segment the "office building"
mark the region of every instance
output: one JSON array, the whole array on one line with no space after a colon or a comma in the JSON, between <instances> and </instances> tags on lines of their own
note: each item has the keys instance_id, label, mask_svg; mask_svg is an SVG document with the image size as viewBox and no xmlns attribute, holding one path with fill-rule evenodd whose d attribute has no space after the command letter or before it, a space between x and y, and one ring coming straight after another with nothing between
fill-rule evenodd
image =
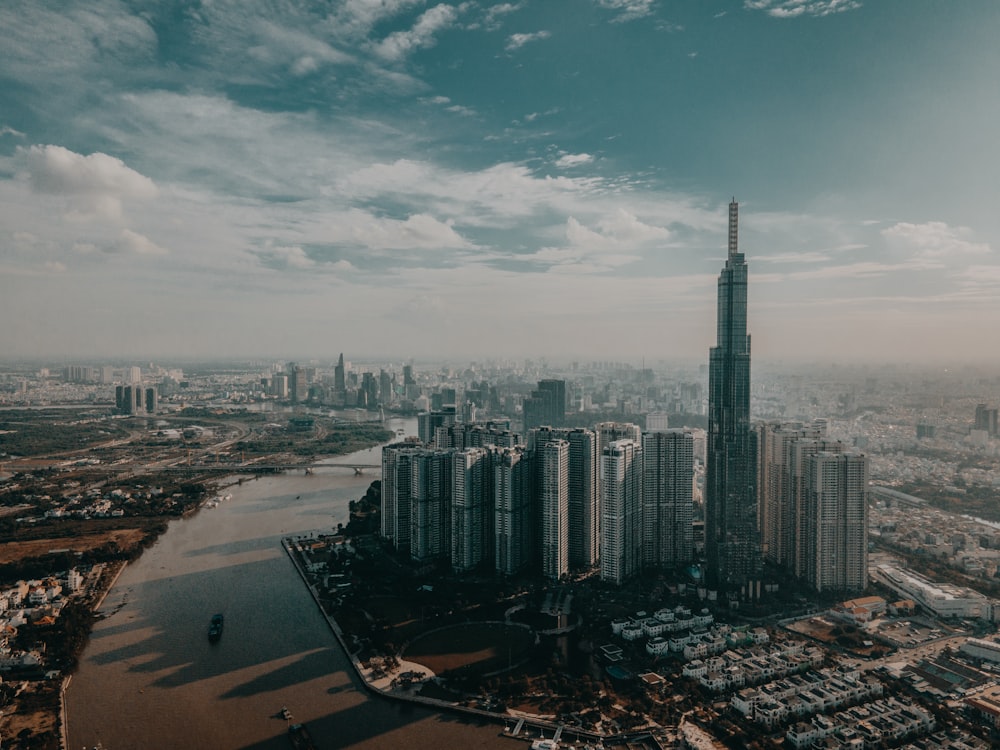
<instances>
[{"instance_id":1,"label":"office building","mask_svg":"<svg viewBox=\"0 0 1000 750\"><path fill-rule=\"evenodd\" d=\"M666 430L669 428L669 415L665 413L650 413L646 415L646 428L647 432Z\"/></svg>"},{"instance_id":2,"label":"office building","mask_svg":"<svg viewBox=\"0 0 1000 750\"><path fill-rule=\"evenodd\" d=\"M308 398L307 374L305 368L299 366L294 362L288 364L288 387L290 400L294 403L305 402Z\"/></svg>"},{"instance_id":3,"label":"office building","mask_svg":"<svg viewBox=\"0 0 1000 750\"><path fill-rule=\"evenodd\" d=\"M379 403L381 406L388 407L392 406L394 399L393 387L394 379L390 373L381 368L379 376Z\"/></svg>"},{"instance_id":4,"label":"office building","mask_svg":"<svg viewBox=\"0 0 1000 750\"><path fill-rule=\"evenodd\" d=\"M978 404L976 408L975 415L974 429L985 432L991 437L996 437L998 433L998 408L991 408L986 404Z\"/></svg>"},{"instance_id":5,"label":"office building","mask_svg":"<svg viewBox=\"0 0 1000 750\"><path fill-rule=\"evenodd\" d=\"M639 573L641 562L641 529L642 475L643 457L641 444L631 439L613 441L604 448L601 459L601 506L602 510L600 567L602 580L619 585L629 580Z\"/></svg>"},{"instance_id":6,"label":"office building","mask_svg":"<svg viewBox=\"0 0 1000 750\"><path fill-rule=\"evenodd\" d=\"M346 374L343 353L340 353L337 363L334 369L334 391L342 396L346 391Z\"/></svg>"},{"instance_id":7,"label":"office building","mask_svg":"<svg viewBox=\"0 0 1000 750\"><path fill-rule=\"evenodd\" d=\"M287 398L289 390L288 385L289 380L287 375L282 373L273 375L271 385L272 394L278 398L283 399Z\"/></svg>"},{"instance_id":8,"label":"office building","mask_svg":"<svg viewBox=\"0 0 1000 750\"><path fill-rule=\"evenodd\" d=\"M717 322L717 344L710 350L709 371L709 402L705 501L706 531L707 582L710 588L746 597L753 597L758 590L762 565L755 498L756 442L750 423L750 337L747 332L747 264L738 247L738 205L734 200L729 206L729 228L728 257L718 279Z\"/></svg>"},{"instance_id":9,"label":"office building","mask_svg":"<svg viewBox=\"0 0 1000 750\"><path fill-rule=\"evenodd\" d=\"M158 390L154 387L147 387L144 391L145 400L144 407L147 414L155 414L158 410Z\"/></svg>"},{"instance_id":10,"label":"office building","mask_svg":"<svg viewBox=\"0 0 1000 750\"><path fill-rule=\"evenodd\" d=\"M422 443L431 444L435 439L437 429L443 426L455 424L456 420L456 411L454 406L444 408L418 414L418 436Z\"/></svg>"},{"instance_id":11,"label":"office building","mask_svg":"<svg viewBox=\"0 0 1000 750\"><path fill-rule=\"evenodd\" d=\"M522 404L525 431L545 425L556 427L562 426L565 422L566 400L566 384L564 380L546 379L538 382L538 387Z\"/></svg>"},{"instance_id":12,"label":"office building","mask_svg":"<svg viewBox=\"0 0 1000 750\"><path fill-rule=\"evenodd\" d=\"M647 432L642 437L643 474L642 493L642 563L644 568L670 569L691 563L693 558L693 494L694 478L693 437L690 432L676 429Z\"/></svg>"}]
</instances>

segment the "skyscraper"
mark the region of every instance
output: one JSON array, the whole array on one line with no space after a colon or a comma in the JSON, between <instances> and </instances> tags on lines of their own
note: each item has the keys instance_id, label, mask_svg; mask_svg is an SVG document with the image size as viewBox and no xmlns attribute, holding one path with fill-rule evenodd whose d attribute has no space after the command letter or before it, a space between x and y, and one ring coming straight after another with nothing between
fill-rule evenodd
<instances>
[{"instance_id":1,"label":"skyscraper","mask_svg":"<svg viewBox=\"0 0 1000 750\"><path fill-rule=\"evenodd\" d=\"M709 402L705 501L706 525L707 582L711 588L751 596L760 576L761 559L755 495L756 442L749 420L750 385L750 337L747 333L747 267L744 256L738 249L738 204L734 201L729 204L728 258L718 280L717 321L717 345L710 350L709 375Z\"/></svg>"},{"instance_id":2,"label":"skyscraper","mask_svg":"<svg viewBox=\"0 0 1000 750\"><path fill-rule=\"evenodd\" d=\"M425 450L411 455L410 506L410 554L412 559L422 561L450 555L452 471L453 454L448 451Z\"/></svg>"},{"instance_id":3,"label":"skyscraper","mask_svg":"<svg viewBox=\"0 0 1000 750\"><path fill-rule=\"evenodd\" d=\"M867 586L867 496L868 464L867 457L862 453L820 451L806 458L805 501L805 580L818 591L832 590L861 591Z\"/></svg>"},{"instance_id":4,"label":"skyscraper","mask_svg":"<svg viewBox=\"0 0 1000 750\"><path fill-rule=\"evenodd\" d=\"M569 566L577 570L591 568L599 562L600 552L600 456L597 446L597 436L592 430L579 428L569 429L555 429L544 427L531 430L529 437L529 448L538 452L548 442L556 440L568 441L569 447L568 504L569 542Z\"/></svg>"},{"instance_id":5,"label":"skyscraper","mask_svg":"<svg viewBox=\"0 0 1000 750\"><path fill-rule=\"evenodd\" d=\"M601 459L602 511L601 534L601 579L620 585L639 573L641 560L641 506L643 458L641 444L633 440L618 440L604 447Z\"/></svg>"},{"instance_id":6,"label":"skyscraper","mask_svg":"<svg viewBox=\"0 0 1000 750\"><path fill-rule=\"evenodd\" d=\"M343 353L340 353L337 363L334 369L334 389L337 394L344 394L346 388L345 367Z\"/></svg>"},{"instance_id":7,"label":"skyscraper","mask_svg":"<svg viewBox=\"0 0 1000 750\"><path fill-rule=\"evenodd\" d=\"M675 429L648 432L642 435L643 454L642 545L642 561L644 567L667 569L690 563L693 556L693 529L692 525L694 472L693 449L693 435L688 431Z\"/></svg>"},{"instance_id":8,"label":"skyscraper","mask_svg":"<svg viewBox=\"0 0 1000 750\"><path fill-rule=\"evenodd\" d=\"M493 484L495 503L495 571L505 575L513 575L522 571L531 564L535 536L534 531L534 488L535 484L533 456L522 446L498 449L495 458L493 472Z\"/></svg>"},{"instance_id":9,"label":"skyscraper","mask_svg":"<svg viewBox=\"0 0 1000 750\"><path fill-rule=\"evenodd\" d=\"M523 403L523 418L525 431L545 425L558 427L565 423L566 392L564 380L546 379L538 382L538 387Z\"/></svg>"},{"instance_id":10,"label":"skyscraper","mask_svg":"<svg viewBox=\"0 0 1000 750\"><path fill-rule=\"evenodd\" d=\"M470 448L453 454L451 496L451 565L454 570L460 572L473 570L485 562L493 560L493 492L492 451L484 448Z\"/></svg>"},{"instance_id":11,"label":"skyscraper","mask_svg":"<svg viewBox=\"0 0 1000 750\"><path fill-rule=\"evenodd\" d=\"M759 524L765 556L769 561L784 566L790 571L794 570L796 553L798 486L792 481L802 473L795 470L792 464L794 443L799 440L817 440L822 438L824 433L820 427L807 427L799 423L766 422L758 425L758 502Z\"/></svg>"},{"instance_id":12,"label":"skyscraper","mask_svg":"<svg viewBox=\"0 0 1000 750\"><path fill-rule=\"evenodd\" d=\"M541 520L540 537L541 545L542 574L547 578L556 580L569 573L569 443L564 440L553 440L538 449L537 455L539 478L539 504Z\"/></svg>"}]
</instances>

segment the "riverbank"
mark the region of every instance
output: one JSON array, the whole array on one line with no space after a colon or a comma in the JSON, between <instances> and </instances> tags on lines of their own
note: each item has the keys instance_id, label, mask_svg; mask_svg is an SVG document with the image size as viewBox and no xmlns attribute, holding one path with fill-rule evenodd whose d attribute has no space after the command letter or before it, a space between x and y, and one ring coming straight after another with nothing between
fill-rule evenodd
<instances>
[{"instance_id":1,"label":"riverbank","mask_svg":"<svg viewBox=\"0 0 1000 750\"><path fill-rule=\"evenodd\" d=\"M380 699L422 706L436 711L459 715L494 725L497 729L497 737L529 741L560 734L565 730L562 724L520 711L512 711L502 714L420 694L422 690L437 683L437 677L428 667L420 663L397 659L389 669L365 663L357 657L354 644L349 643L347 634L333 616L326 611L319 590L312 582L301 555L301 542L292 538L283 538L282 546L313 601L350 662L355 679L366 691ZM600 742L605 738L594 733L574 730L567 734L580 742Z\"/></svg>"}]
</instances>

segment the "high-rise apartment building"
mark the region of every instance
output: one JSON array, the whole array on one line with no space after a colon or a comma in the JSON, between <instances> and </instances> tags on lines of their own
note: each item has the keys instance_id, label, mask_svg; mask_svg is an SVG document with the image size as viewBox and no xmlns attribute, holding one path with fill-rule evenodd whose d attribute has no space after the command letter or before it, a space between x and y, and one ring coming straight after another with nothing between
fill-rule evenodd
<instances>
[{"instance_id":1,"label":"high-rise apartment building","mask_svg":"<svg viewBox=\"0 0 1000 750\"><path fill-rule=\"evenodd\" d=\"M805 528L805 581L818 591L862 591L867 587L868 567L867 510L868 458L862 453L821 451L806 458L804 504Z\"/></svg>"},{"instance_id":2,"label":"high-rise apartment building","mask_svg":"<svg viewBox=\"0 0 1000 750\"><path fill-rule=\"evenodd\" d=\"M410 549L411 525L411 497L412 463L415 456L422 452L422 448L412 443L396 443L382 448L381 519L381 536L390 541L397 550L406 550Z\"/></svg>"},{"instance_id":3,"label":"high-rise apartment building","mask_svg":"<svg viewBox=\"0 0 1000 750\"><path fill-rule=\"evenodd\" d=\"M584 570L596 565L600 558L600 457L596 432L586 429L556 429L544 427L532 430L529 436L529 448L538 451L548 442L555 440L565 440L569 446L568 502L569 546L569 565L572 570Z\"/></svg>"},{"instance_id":4,"label":"high-rise apartment building","mask_svg":"<svg viewBox=\"0 0 1000 750\"><path fill-rule=\"evenodd\" d=\"M534 456L522 446L497 449L494 459L493 480L495 511L494 517L495 547L495 571L504 575L514 575L527 569L533 560L535 533L534 503L535 491Z\"/></svg>"},{"instance_id":5,"label":"high-rise apartment building","mask_svg":"<svg viewBox=\"0 0 1000 750\"><path fill-rule=\"evenodd\" d=\"M556 581L569 572L569 442L557 439L547 442L537 450L536 459L538 466L538 503L540 511L540 548L543 576Z\"/></svg>"},{"instance_id":6,"label":"high-rise apartment building","mask_svg":"<svg viewBox=\"0 0 1000 750\"><path fill-rule=\"evenodd\" d=\"M472 448L453 453L453 461L451 519L451 566L457 572L474 570L485 562L493 560L493 492L492 451L482 448Z\"/></svg>"},{"instance_id":7,"label":"high-rise apartment building","mask_svg":"<svg viewBox=\"0 0 1000 750\"><path fill-rule=\"evenodd\" d=\"M632 440L638 443L641 442L641 430L639 425L633 423L615 422L604 422L596 424L595 429L598 440L598 451L599 455L603 455L604 449L613 442L620 440Z\"/></svg>"},{"instance_id":8,"label":"high-rise apartment building","mask_svg":"<svg viewBox=\"0 0 1000 750\"><path fill-rule=\"evenodd\" d=\"M643 456L641 444L633 439L613 441L604 448L601 459L601 495L602 499L601 544L601 579L619 585L627 581L639 573L641 562L641 515Z\"/></svg>"},{"instance_id":9,"label":"high-rise apartment building","mask_svg":"<svg viewBox=\"0 0 1000 750\"><path fill-rule=\"evenodd\" d=\"M689 431L675 429L646 432L642 437L643 477L642 513L642 562L644 568L668 569L688 564L693 560L693 490L694 482L693 437Z\"/></svg>"},{"instance_id":10,"label":"high-rise apartment building","mask_svg":"<svg viewBox=\"0 0 1000 750\"><path fill-rule=\"evenodd\" d=\"M798 579L809 580L809 540L812 533L808 528L809 518L807 504L808 464L809 458L821 452L832 453L842 453L848 448L840 441L815 438L802 437L792 440L787 446L789 453L787 464L788 479L787 485L791 493L787 514L789 531L786 535L789 545L784 555L782 564L791 570Z\"/></svg>"},{"instance_id":11,"label":"high-rise apartment building","mask_svg":"<svg viewBox=\"0 0 1000 750\"><path fill-rule=\"evenodd\" d=\"M451 514L453 485L452 466L454 459L453 452L430 449L411 442L403 442L385 446L382 451L382 484L381 535L392 543L396 549L419 561L446 557L450 555L452 523Z\"/></svg>"},{"instance_id":12,"label":"high-rise apartment building","mask_svg":"<svg viewBox=\"0 0 1000 750\"><path fill-rule=\"evenodd\" d=\"M415 453L411 458L410 505L410 555L413 560L421 561L445 557L450 554L452 481L452 471L453 453L446 451L425 450Z\"/></svg>"},{"instance_id":13,"label":"high-rise apartment building","mask_svg":"<svg viewBox=\"0 0 1000 750\"><path fill-rule=\"evenodd\" d=\"M710 350L709 371L709 402L705 501L706 531L707 583L712 588L751 597L758 590L762 564L759 539L755 493L756 443L749 416L750 392L750 337L747 332L747 267L744 255L738 250L738 205L734 200L729 206L729 230L728 257L718 279L717 322L717 344Z\"/></svg>"},{"instance_id":14,"label":"high-rise apartment building","mask_svg":"<svg viewBox=\"0 0 1000 750\"><path fill-rule=\"evenodd\" d=\"M825 433L821 427L804 426L800 423L765 422L757 425L758 443L758 503L759 521L765 558L791 571L795 568L798 488L792 480L792 446L795 441L805 439L821 439Z\"/></svg>"}]
</instances>

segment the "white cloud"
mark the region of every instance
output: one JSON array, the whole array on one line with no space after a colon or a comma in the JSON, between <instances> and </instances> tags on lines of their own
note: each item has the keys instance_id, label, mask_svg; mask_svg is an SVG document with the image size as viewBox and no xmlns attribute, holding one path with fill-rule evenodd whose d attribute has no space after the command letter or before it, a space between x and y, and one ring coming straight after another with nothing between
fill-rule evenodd
<instances>
[{"instance_id":1,"label":"white cloud","mask_svg":"<svg viewBox=\"0 0 1000 750\"><path fill-rule=\"evenodd\" d=\"M423 249L462 249L474 247L471 243L454 230L451 221L444 222L425 214L415 214L403 220L376 217L359 210L350 211L350 240L367 248L380 250Z\"/></svg>"},{"instance_id":2,"label":"white cloud","mask_svg":"<svg viewBox=\"0 0 1000 750\"><path fill-rule=\"evenodd\" d=\"M48 261L44 264L45 270L56 273L62 273L67 270L67 266L61 262L57 261Z\"/></svg>"},{"instance_id":3,"label":"white cloud","mask_svg":"<svg viewBox=\"0 0 1000 750\"><path fill-rule=\"evenodd\" d=\"M71 209L66 217L75 220L88 221L97 218L113 221L121 221L123 200L130 199L144 200L154 198L159 192L152 180L126 166L121 160L100 152L84 156L57 145L35 146L20 151L26 165L31 186L36 192L65 196L70 199Z\"/></svg>"},{"instance_id":4,"label":"white cloud","mask_svg":"<svg viewBox=\"0 0 1000 750\"><path fill-rule=\"evenodd\" d=\"M458 11L455 7L444 4L440 4L425 11L417 20L413 27L406 31L394 32L373 47L376 54L386 60L397 61L402 59L415 50L430 47L436 43L435 36L441 30L450 27L458 16Z\"/></svg>"},{"instance_id":5,"label":"white cloud","mask_svg":"<svg viewBox=\"0 0 1000 750\"><path fill-rule=\"evenodd\" d=\"M971 230L965 227L951 227L943 222L933 221L922 224L916 224L901 222L882 230L881 235L892 245L900 248L914 251L920 257L942 259L959 255L979 255L991 253L989 244L973 242L969 238L972 234Z\"/></svg>"},{"instance_id":6,"label":"white cloud","mask_svg":"<svg viewBox=\"0 0 1000 750\"><path fill-rule=\"evenodd\" d=\"M551 32L545 30L541 30L537 32L527 33L516 33L509 36L505 48L508 51L513 51L518 49L530 42L546 39L551 36Z\"/></svg>"},{"instance_id":7,"label":"white cloud","mask_svg":"<svg viewBox=\"0 0 1000 750\"><path fill-rule=\"evenodd\" d=\"M590 154L584 153L578 154L564 154L555 161L555 165L560 168L570 168L589 164L594 161L594 157Z\"/></svg>"},{"instance_id":8,"label":"white cloud","mask_svg":"<svg viewBox=\"0 0 1000 750\"><path fill-rule=\"evenodd\" d=\"M622 23L652 15L655 0L598 0L598 5L603 8L619 12L612 20L612 23Z\"/></svg>"},{"instance_id":9,"label":"white cloud","mask_svg":"<svg viewBox=\"0 0 1000 750\"><path fill-rule=\"evenodd\" d=\"M277 246L269 249L265 254L270 259L285 267L300 269L312 268L316 265L315 261L307 255L303 248L296 246Z\"/></svg>"},{"instance_id":10,"label":"white cloud","mask_svg":"<svg viewBox=\"0 0 1000 750\"><path fill-rule=\"evenodd\" d=\"M602 219L598 222L598 226L606 236L614 237L618 242L639 243L668 240L670 233L666 228L645 224L627 210L619 208L611 217Z\"/></svg>"},{"instance_id":11,"label":"white cloud","mask_svg":"<svg viewBox=\"0 0 1000 750\"><path fill-rule=\"evenodd\" d=\"M336 21L337 27L356 35L366 35L376 23L397 15L404 10L412 6L421 4L424 0L346 0L338 13Z\"/></svg>"},{"instance_id":12,"label":"white cloud","mask_svg":"<svg viewBox=\"0 0 1000 750\"><path fill-rule=\"evenodd\" d=\"M488 30L495 30L499 28L503 17L519 10L523 7L523 3L500 3L490 7L485 14L483 22L484 27Z\"/></svg>"},{"instance_id":13,"label":"white cloud","mask_svg":"<svg viewBox=\"0 0 1000 750\"><path fill-rule=\"evenodd\" d=\"M812 16L821 17L857 9L863 5L859 0L745 0L744 6L751 10L761 10L773 17L780 18L790 18L802 16Z\"/></svg>"},{"instance_id":14,"label":"white cloud","mask_svg":"<svg viewBox=\"0 0 1000 750\"><path fill-rule=\"evenodd\" d=\"M164 255L168 254L168 250L158 245L145 236L126 228L121 231L118 244L118 249L128 253L140 255Z\"/></svg>"},{"instance_id":15,"label":"white cloud","mask_svg":"<svg viewBox=\"0 0 1000 750\"><path fill-rule=\"evenodd\" d=\"M128 167L119 159L99 152L84 156L57 145L36 146L29 147L25 152L32 186L38 191L56 194L83 194L94 193L125 197L151 198L156 196L157 189L153 181Z\"/></svg>"},{"instance_id":16,"label":"white cloud","mask_svg":"<svg viewBox=\"0 0 1000 750\"><path fill-rule=\"evenodd\" d=\"M0 136L11 135L17 137L25 137L25 134L11 127L7 126L0 126Z\"/></svg>"}]
</instances>

